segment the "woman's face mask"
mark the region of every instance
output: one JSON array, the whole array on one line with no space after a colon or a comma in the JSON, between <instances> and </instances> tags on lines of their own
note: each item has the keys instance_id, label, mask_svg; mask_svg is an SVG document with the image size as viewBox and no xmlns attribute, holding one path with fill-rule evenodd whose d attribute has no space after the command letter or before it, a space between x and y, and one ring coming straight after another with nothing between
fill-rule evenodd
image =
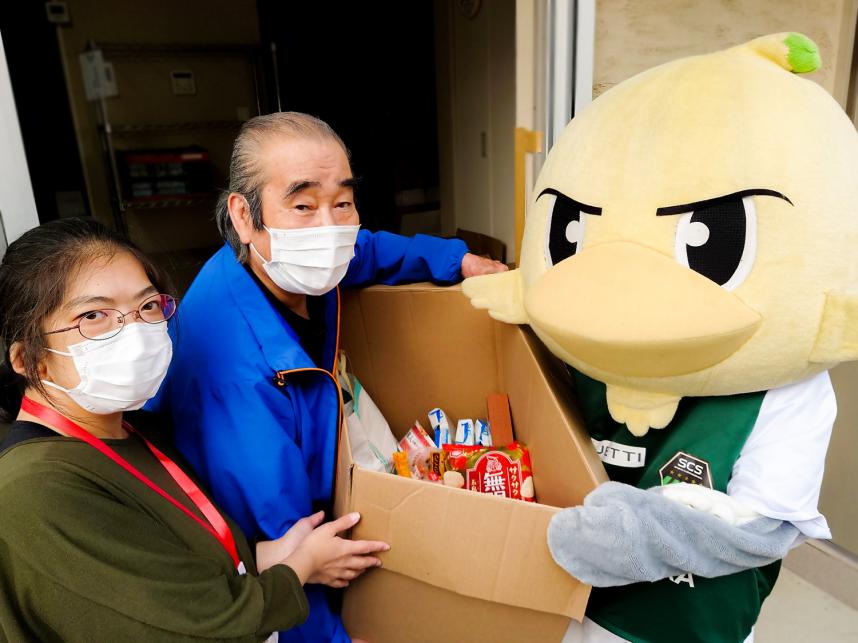
<instances>
[{"instance_id":1,"label":"woman's face mask","mask_svg":"<svg viewBox=\"0 0 858 643\"><path fill-rule=\"evenodd\" d=\"M335 288L343 278L354 255L354 249L360 225L335 225L307 228L287 229L265 228L270 237L271 259L266 261L251 242L251 248L261 261L264 270L277 286L288 292L309 295L321 295Z\"/></svg>"},{"instance_id":2,"label":"woman's face mask","mask_svg":"<svg viewBox=\"0 0 858 643\"><path fill-rule=\"evenodd\" d=\"M167 323L154 324L141 322L127 323L120 333L106 339L85 339L68 347L68 352L48 349L52 353L72 358L80 379L79 385L69 389L47 380L42 380L42 384L64 392L83 409L96 414L107 414L138 409L157 392L166 374L172 355L172 343L167 331Z\"/></svg>"}]
</instances>

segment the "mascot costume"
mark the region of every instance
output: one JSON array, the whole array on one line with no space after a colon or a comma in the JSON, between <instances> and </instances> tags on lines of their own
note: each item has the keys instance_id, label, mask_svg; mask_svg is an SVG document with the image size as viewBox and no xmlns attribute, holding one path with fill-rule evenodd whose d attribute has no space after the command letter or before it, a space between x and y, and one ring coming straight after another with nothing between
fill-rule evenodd
<instances>
[{"instance_id":1,"label":"mascot costume","mask_svg":"<svg viewBox=\"0 0 858 643\"><path fill-rule=\"evenodd\" d=\"M590 494L582 506L563 510L551 522L547 542L558 565L595 587L577 641L746 641L778 574L781 557L806 538L831 538L817 506L826 451L837 408L827 369L858 355L858 133L834 100L818 85L797 75L819 68L818 48L805 36L794 33L767 36L717 53L678 60L637 75L609 90L572 121L550 153L537 181L526 224L519 270L466 280L464 294L499 321L529 325L550 350L570 367L584 423L611 479Z\"/></svg>"}]
</instances>

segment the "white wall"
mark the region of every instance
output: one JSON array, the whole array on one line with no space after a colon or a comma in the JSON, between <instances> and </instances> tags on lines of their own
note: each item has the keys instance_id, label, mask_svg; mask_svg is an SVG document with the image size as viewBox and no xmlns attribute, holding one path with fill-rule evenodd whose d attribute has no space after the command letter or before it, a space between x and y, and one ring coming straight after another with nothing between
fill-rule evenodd
<instances>
[{"instance_id":1,"label":"white wall","mask_svg":"<svg viewBox=\"0 0 858 643\"><path fill-rule=\"evenodd\" d=\"M630 2L626 0L596 0L596 17L594 95L598 95L619 82L649 68L682 57L715 51L771 33L798 31L813 39L820 48L822 68L807 77L825 87L845 108L848 95L849 75L855 29L856 2L852 0L759 0L739 2L732 0L648 0L644 2Z\"/></svg>"},{"instance_id":2,"label":"white wall","mask_svg":"<svg viewBox=\"0 0 858 643\"><path fill-rule=\"evenodd\" d=\"M0 222L5 232L5 240L10 243L30 228L37 226L39 222L14 100L5 54L0 36ZM4 239L0 236L0 256L5 253Z\"/></svg>"},{"instance_id":3,"label":"white wall","mask_svg":"<svg viewBox=\"0 0 858 643\"><path fill-rule=\"evenodd\" d=\"M514 0L496 0L482 3L475 17L465 17L453 0L436 0L436 41L438 69L439 151L440 159L442 226L445 233L453 232L457 227L489 235L503 241L507 246L508 255L514 252L514 142L516 119L516 4Z\"/></svg>"},{"instance_id":4,"label":"white wall","mask_svg":"<svg viewBox=\"0 0 858 643\"><path fill-rule=\"evenodd\" d=\"M546 108L546 20L546 0L516 0L515 35L516 39L515 62L515 91L516 97L515 126L534 131L545 132ZM525 203L530 204L533 197L532 189L545 158L545 145L543 140L543 152L525 155ZM512 261L514 257L515 247L508 250L508 261Z\"/></svg>"}]
</instances>

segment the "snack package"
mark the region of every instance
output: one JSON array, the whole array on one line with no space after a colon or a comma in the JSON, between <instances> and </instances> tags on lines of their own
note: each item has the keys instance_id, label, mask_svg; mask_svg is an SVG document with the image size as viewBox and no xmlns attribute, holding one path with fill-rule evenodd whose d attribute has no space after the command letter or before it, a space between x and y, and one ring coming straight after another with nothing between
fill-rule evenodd
<instances>
[{"instance_id":1,"label":"snack package","mask_svg":"<svg viewBox=\"0 0 858 643\"><path fill-rule=\"evenodd\" d=\"M438 448L442 448L444 444L449 444L453 443L448 419L443 410L439 408L435 408L430 411L428 415L435 443Z\"/></svg>"},{"instance_id":2,"label":"snack package","mask_svg":"<svg viewBox=\"0 0 858 643\"><path fill-rule=\"evenodd\" d=\"M509 399L507 395L502 393L496 393L488 396L486 401L487 405L488 421L491 427L494 444L504 446L514 441L513 430L510 409Z\"/></svg>"},{"instance_id":3,"label":"snack package","mask_svg":"<svg viewBox=\"0 0 858 643\"><path fill-rule=\"evenodd\" d=\"M460 473L464 479L464 488L475 491L531 502L535 502L535 493L529 452L525 446L516 442L504 447L490 447L459 445L448 445L444 447L448 454L447 463L448 472L453 471ZM443 480L447 485L447 474Z\"/></svg>"},{"instance_id":4,"label":"snack package","mask_svg":"<svg viewBox=\"0 0 858 643\"><path fill-rule=\"evenodd\" d=\"M442 449L432 449L429 454L427 465L427 479L432 482L442 482L447 469L447 453Z\"/></svg>"},{"instance_id":5,"label":"snack package","mask_svg":"<svg viewBox=\"0 0 858 643\"><path fill-rule=\"evenodd\" d=\"M401 450L408 452L416 450L420 452L435 448L434 442L422 426L419 421L415 421L411 428L399 442L399 446Z\"/></svg>"},{"instance_id":6,"label":"snack package","mask_svg":"<svg viewBox=\"0 0 858 643\"><path fill-rule=\"evenodd\" d=\"M427 479L428 463L429 455L431 450L436 448L434 443L419 421L415 421L412 427L400 441L399 445L401 450L407 453L409 467L413 477L420 479Z\"/></svg>"},{"instance_id":7,"label":"snack package","mask_svg":"<svg viewBox=\"0 0 858 643\"><path fill-rule=\"evenodd\" d=\"M443 480L444 487L445 486L456 488L464 488L465 484L465 480L461 473L457 471L449 470L444 473Z\"/></svg>"},{"instance_id":8,"label":"snack package","mask_svg":"<svg viewBox=\"0 0 858 643\"><path fill-rule=\"evenodd\" d=\"M393 464L396 475L409 478L412 477L408 461L408 454L403 451L397 451L392 454L391 460Z\"/></svg>"},{"instance_id":9,"label":"snack package","mask_svg":"<svg viewBox=\"0 0 858 643\"><path fill-rule=\"evenodd\" d=\"M482 446L493 446L492 437L489 423L485 420L477 418L475 428L475 444Z\"/></svg>"},{"instance_id":10,"label":"snack package","mask_svg":"<svg viewBox=\"0 0 858 643\"><path fill-rule=\"evenodd\" d=\"M463 419L458 421L456 432L455 441L455 445L465 445L472 446L475 444L474 429L474 422L470 419Z\"/></svg>"}]
</instances>

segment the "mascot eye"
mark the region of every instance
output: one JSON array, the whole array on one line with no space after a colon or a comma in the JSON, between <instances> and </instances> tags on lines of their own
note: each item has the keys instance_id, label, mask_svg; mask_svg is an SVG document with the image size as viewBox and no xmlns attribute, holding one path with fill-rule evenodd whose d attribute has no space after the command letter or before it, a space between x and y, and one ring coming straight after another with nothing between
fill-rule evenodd
<instances>
[{"instance_id":1,"label":"mascot eye","mask_svg":"<svg viewBox=\"0 0 858 643\"><path fill-rule=\"evenodd\" d=\"M558 263L574 255L580 250L584 235L585 214L601 215L601 209L580 203L555 190L547 189L539 195L549 199L549 211L545 242L546 262L549 267Z\"/></svg>"},{"instance_id":2,"label":"mascot eye","mask_svg":"<svg viewBox=\"0 0 858 643\"><path fill-rule=\"evenodd\" d=\"M737 195L709 203L699 209L682 215L677 225L675 253L678 262L708 278L728 290L732 290L742 283L750 272L754 261L756 249L756 213L752 197Z\"/></svg>"}]
</instances>

